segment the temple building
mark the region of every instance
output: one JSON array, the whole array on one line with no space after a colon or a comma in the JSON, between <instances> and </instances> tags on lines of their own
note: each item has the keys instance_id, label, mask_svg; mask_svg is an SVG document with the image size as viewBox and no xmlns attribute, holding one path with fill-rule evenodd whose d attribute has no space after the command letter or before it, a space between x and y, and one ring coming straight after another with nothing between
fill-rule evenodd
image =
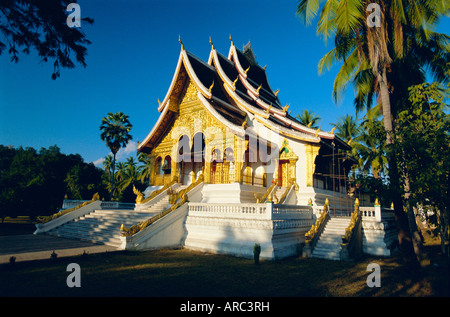
<instances>
[{"instance_id":1,"label":"temple building","mask_svg":"<svg viewBox=\"0 0 450 317\"><path fill-rule=\"evenodd\" d=\"M173 78L165 97L159 104L160 117L145 139L138 145L138 151L149 153L154 161L154 168L151 180L152 185L161 186L173 182L187 185L195 181L202 173L204 178L203 202L228 202L239 203L254 202L273 185L279 188L278 194L282 196L292 186L297 194L296 203L306 205L310 199L316 204L322 205L327 197L336 206L348 205L349 199L346 188L346 176L355 162L346 155L349 145L333 133L314 129L301 124L291 113L287 104L283 106L278 95L279 90L274 91L269 83L265 66L261 67L257 62L250 43L241 50L236 47L230 37L231 44L227 56L217 51L212 42L208 61L204 61L185 49L181 41L181 49Z\"/></svg>"},{"instance_id":2,"label":"temple building","mask_svg":"<svg viewBox=\"0 0 450 317\"><path fill-rule=\"evenodd\" d=\"M144 250L173 247L252 258L255 250L260 250L260 258L274 260L298 255L337 260L354 259L363 253L389 256L396 246L396 234L392 209L383 209L377 201L371 206L362 206L348 187L347 176L354 162L346 153L351 147L331 131L326 132L303 125L292 115L288 105L283 105L279 98L279 90L274 91L269 84L266 68L258 65L250 43L239 49L231 42L227 57L217 51L210 39L211 49L207 62L202 60L186 50L180 38L181 49L172 80L165 96L158 106L159 117L144 140L138 144L138 151L149 154L153 168L149 187L142 193L134 187L136 203L130 205L101 201L98 196L79 205L65 208L38 225L35 234L47 234L108 244L126 250Z\"/></svg>"}]
</instances>

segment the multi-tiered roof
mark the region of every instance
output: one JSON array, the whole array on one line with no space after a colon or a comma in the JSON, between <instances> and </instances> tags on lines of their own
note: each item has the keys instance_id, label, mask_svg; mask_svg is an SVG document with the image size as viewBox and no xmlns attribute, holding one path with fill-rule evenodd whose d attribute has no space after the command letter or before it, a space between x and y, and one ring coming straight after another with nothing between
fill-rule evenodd
<instances>
[{"instance_id":1,"label":"multi-tiered roof","mask_svg":"<svg viewBox=\"0 0 450 317\"><path fill-rule=\"evenodd\" d=\"M158 110L161 114L156 124L143 142L139 144L138 150L148 152L155 146L163 132L167 129L174 118L176 104L182 96L189 78L198 91L198 98L211 114L237 134L244 136L248 115L258 122L282 135L293 138L313 143L329 143L335 140L337 144L347 148L347 144L332 133L318 130L305 126L290 115L289 106L283 106L278 97L278 90L273 92L268 80L266 70L257 63L250 44L245 45L243 50L237 49L230 37L231 43L227 58L217 51L211 41L211 50L207 63L193 54L187 51L181 41L181 49L176 69L170 86L164 99L159 105Z\"/></svg>"}]
</instances>

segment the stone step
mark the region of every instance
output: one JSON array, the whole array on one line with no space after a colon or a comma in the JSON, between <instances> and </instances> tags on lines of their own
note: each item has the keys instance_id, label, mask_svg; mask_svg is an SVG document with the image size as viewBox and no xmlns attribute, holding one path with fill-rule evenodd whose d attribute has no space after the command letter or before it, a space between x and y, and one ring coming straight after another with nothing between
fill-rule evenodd
<instances>
[{"instance_id":1,"label":"stone step","mask_svg":"<svg viewBox=\"0 0 450 317\"><path fill-rule=\"evenodd\" d=\"M340 254L342 241L342 237L345 233L345 230L348 226L350 221L350 217L340 217L338 218L334 217L329 220L325 226L325 227L317 242L317 243L310 257L317 258L333 260L340 260Z\"/></svg>"},{"instance_id":2,"label":"stone step","mask_svg":"<svg viewBox=\"0 0 450 317\"><path fill-rule=\"evenodd\" d=\"M124 209L100 209L78 218L52 230L48 234L56 236L70 238L99 243L117 246L121 245L120 232L120 226L123 225L128 228L159 214L170 206L169 202L169 198L166 194L152 204L152 205L142 210ZM174 188L178 191L188 187L175 185Z\"/></svg>"},{"instance_id":3,"label":"stone step","mask_svg":"<svg viewBox=\"0 0 450 317\"><path fill-rule=\"evenodd\" d=\"M56 232L49 232L49 234L55 236L59 237L76 239L95 243L100 243L104 244L118 247L121 243L120 236L116 237L118 238L111 237L91 235L87 236L88 235L83 235L70 232L62 232L64 233Z\"/></svg>"}]
</instances>

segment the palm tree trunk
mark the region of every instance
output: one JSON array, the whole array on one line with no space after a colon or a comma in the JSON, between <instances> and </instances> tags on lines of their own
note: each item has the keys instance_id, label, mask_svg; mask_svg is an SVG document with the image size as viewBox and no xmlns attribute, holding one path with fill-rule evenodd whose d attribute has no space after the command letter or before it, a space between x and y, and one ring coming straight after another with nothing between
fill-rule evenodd
<instances>
[{"instance_id":1,"label":"palm tree trunk","mask_svg":"<svg viewBox=\"0 0 450 317\"><path fill-rule=\"evenodd\" d=\"M382 103L383 121L386 132L386 144L388 149L387 154L389 169L389 175L391 190L393 196L395 220L397 225L399 246L404 258L405 262L417 268L418 262L414 252L409 225L409 221L407 215L403 210L403 201L400 188L400 180L395 151L392 146L395 140L394 135L393 123L390 100L389 92L387 83L386 66L384 66L381 74L378 75L380 90L380 95Z\"/></svg>"},{"instance_id":2,"label":"palm tree trunk","mask_svg":"<svg viewBox=\"0 0 450 317\"><path fill-rule=\"evenodd\" d=\"M116 157L116 153L113 153L112 171L111 186L111 195L110 193L111 198L109 199L113 200L114 187L115 175L115 167Z\"/></svg>"}]
</instances>

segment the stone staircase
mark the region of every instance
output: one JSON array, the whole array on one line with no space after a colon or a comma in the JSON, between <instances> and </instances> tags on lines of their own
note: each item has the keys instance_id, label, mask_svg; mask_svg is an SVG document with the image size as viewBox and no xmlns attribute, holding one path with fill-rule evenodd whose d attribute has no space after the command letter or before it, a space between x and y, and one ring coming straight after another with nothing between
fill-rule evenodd
<instances>
[{"instance_id":1,"label":"stone staircase","mask_svg":"<svg viewBox=\"0 0 450 317\"><path fill-rule=\"evenodd\" d=\"M145 211L123 210L116 209L108 210L100 209L69 222L50 231L47 234L60 237L76 239L115 246L120 246L120 227L123 223L127 228L147 219L157 214L159 212Z\"/></svg>"},{"instance_id":2,"label":"stone staircase","mask_svg":"<svg viewBox=\"0 0 450 317\"><path fill-rule=\"evenodd\" d=\"M149 208L142 210L106 209L96 210L92 212L49 231L47 234L60 237L76 239L115 246L119 247L121 243L120 236L120 226L123 225L128 228L154 216L166 209L169 205L169 196L165 195ZM188 186L180 186L176 188L178 191Z\"/></svg>"},{"instance_id":3,"label":"stone staircase","mask_svg":"<svg viewBox=\"0 0 450 317\"><path fill-rule=\"evenodd\" d=\"M340 255L342 239L342 234L344 236L345 230L348 226L350 222L350 217L332 217L327 223L315 246L311 255L311 257L316 258L335 260L340 260Z\"/></svg>"},{"instance_id":4,"label":"stone staircase","mask_svg":"<svg viewBox=\"0 0 450 317\"><path fill-rule=\"evenodd\" d=\"M273 193L274 193L274 196L276 196L278 200L281 199L281 198L285 192L288 188L289 187L276 187Z\"/></svg>"}]
</instances>

